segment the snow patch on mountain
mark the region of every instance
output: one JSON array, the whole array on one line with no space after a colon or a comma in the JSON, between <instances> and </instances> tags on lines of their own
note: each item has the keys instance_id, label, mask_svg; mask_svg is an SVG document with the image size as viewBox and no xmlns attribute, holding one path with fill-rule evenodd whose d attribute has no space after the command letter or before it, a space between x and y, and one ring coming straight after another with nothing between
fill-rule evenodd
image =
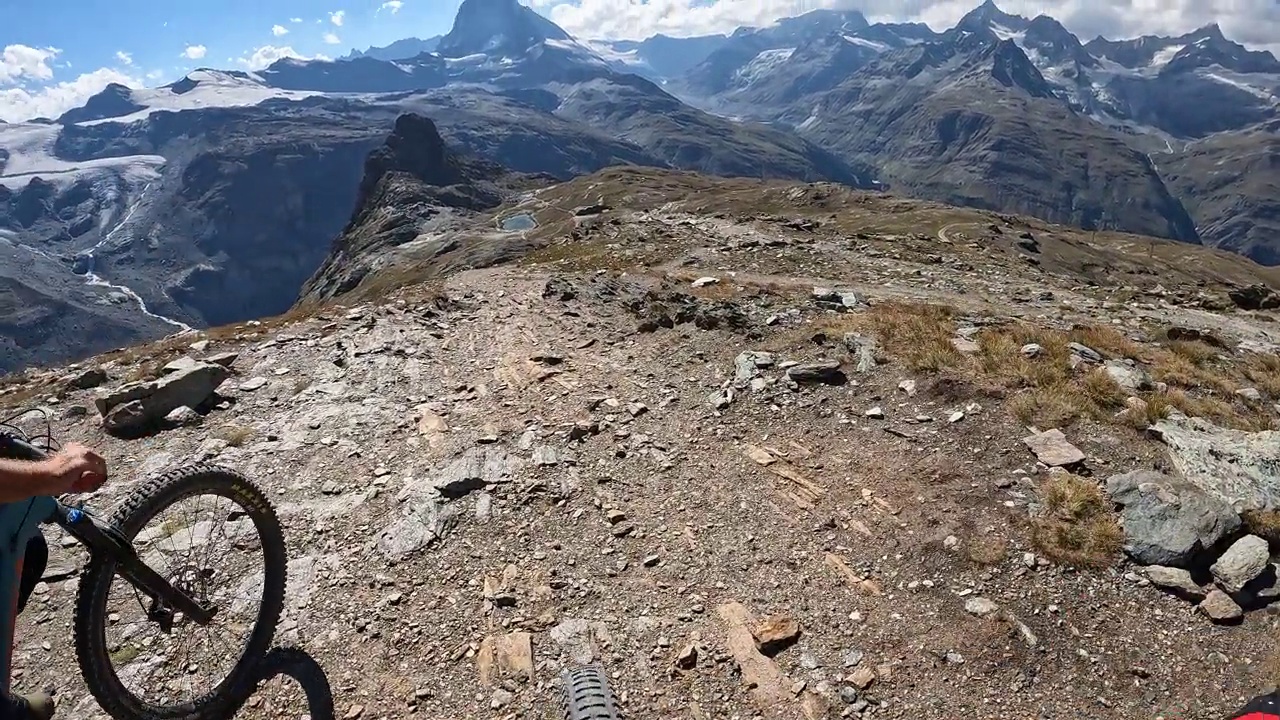
<instances>
[{"instance_id":1,"label":"snow patch on mountain","mask_svg":"<svg viewBox=\"0 0 1280 720\"><path fill-rule=\"evenodd\" d=\"M993 23L989 26L992 32L999 40L1012 40L1021 47L1024 43L1025 35L1025 31L1017 31L1001 24Z\"/></svg>"},{"instance_id":2,"label":"snow patch on mountain","mask_svg":"<svg viewBox=\"0 0 1280 720\"><path fill-rule=\"evenodd\" d=\"M177 83L159 88L132 90L132 100L145 109L125 116L87 121L77 124L92 125L107 123L129 123L144 119L155 112L191 110L207 108L253 106L272 99L300 100L319 94L318 92L286 90L269 87L258 74L201 69L193 72Z\"/></svg>"},{"instance_id":3,"label":"snow patch on mountain","mask_svg":"<svg viewBox=\"0 0 1280 720\"><path fill-rule=\"evenodd\" d=\"M1221 71L1203 71L1202 76L1209 79L1247 92L1263 100L1273 103L1280 102L1275 95L1263 88L1255 86L1240 78L1240 76L1232 77Z\"/></svg>"},{"instance_id":4,"label":"snow patch on mountain","mask_svg":"<svg viewBox=\"0 0 1280 720\"><path fill-rule=\"evenodd\" d=\"M80 162L69 162L55 157L54 148L61 127L56 125L29 124L0 125L0 148L9 154L0 171L0 185L16 190L24 187L37 177L48 182L69 185L89 174L111 169L132 180L147 181L158 176L158 169L166 160L159 155L134 155L97 159Z\"/></svg>"},{"instance_id":5,"label":"snow patch on mountain","mask_svg":"<svg viewBox=\"0 0 1280 720\"><path fill-rule=\"evenodd\" d=\"M797 48L792 47L766 50L761 52L749 62L737 70L734 77L738 81L744 83L750 83L768 74L791 58Z\"/></svg>"},{"instance_id":6,"label":"snow patch on mountain","mask_svg":"<svg viewBox=\"0 0 1280 720\"><path fill-rule=\"evenodd\" d=\"M881 42L859 37L847 35L842 35L844 40L852 44L867 48L876 52L886 52L893 48L886 43Z\"/></svg>"},{"instance_id":7,"label":"snow patch on mountain","mask_svg":"<svg viewBox=\"0 0 1280 720\"><path fill-rule=\"evenodd\" d=\"M1172 45L1158 51L1154 55L1148 66L1154 68L1160 68L1169 64L1186 46L1184 45Z\"/></svg>"}]
</instances>

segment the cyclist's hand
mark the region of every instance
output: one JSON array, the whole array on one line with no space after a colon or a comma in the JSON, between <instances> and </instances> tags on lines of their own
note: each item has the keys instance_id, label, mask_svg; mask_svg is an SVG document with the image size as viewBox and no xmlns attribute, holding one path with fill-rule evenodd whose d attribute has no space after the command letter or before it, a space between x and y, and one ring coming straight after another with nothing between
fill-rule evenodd
<instances>
[{"instance_id":1,"label":"cyclist's hand","mask_svg":"<svg viewBox=\"0 0 1280 720\"><path fill-rule=\"evenodd\" d=\"M105 484L107 477L106 461L94 451L77 443L70 443L46 462L50 477L49 494L54 495L68 493L83 493L95 491Z\"/></svg>"}]
</instances>

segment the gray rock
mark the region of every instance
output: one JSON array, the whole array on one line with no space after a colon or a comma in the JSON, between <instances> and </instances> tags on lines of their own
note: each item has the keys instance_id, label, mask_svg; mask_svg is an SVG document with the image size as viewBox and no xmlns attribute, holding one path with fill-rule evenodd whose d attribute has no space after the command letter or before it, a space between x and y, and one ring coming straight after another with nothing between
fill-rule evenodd
<instances>
[{"instance_id":1,"label":"gray rock","mask_svg":"<svg viewBox=\"0 0 1280 720\"><path fill-rule=\"evenodd\" d=\"M1030 358L1038 358L1043 352L1042 346L1036 343L1030 343L1023 346L1020 351L1023 356Z\"/></svg>"},{"instance_id":2,"label":"gray rock","mask_svg":"<svg viewBox=\"0 0 1280 720\"><path fill-rule=\"evenodd\" d=\"M509 481L519 469L520 461L499 448L477 448L469 448L464 454L437 472L431 486L440 494L449 498L461 497L486 485Z\"/></svg>"},{"instance_id":3,"label":"gray rock","mask_svg":"<svg viewBox=\"0 0 1280 720\"><path fill-rule=\"evenodd\" d=\"M1243 616L1243 610L1230 596L1218 589L1213 589L1199 605L1199 610L1216 622L1231 622L1240 620Z\"/></svg>"},{"instance_id":4,"label":"gray rock","mask_svg":"<svg viewBox=\"0 0 1280 720\"><path fill-rule=\"evenodd\" d=\"M1056 428L1024 438L1023 442L1036 456L1039 461L1050 467L1070 466L1082 462L1085 458L1084 453L1068 441L1063 433Z\"/></svg>"},{"instance_id":5,"label":"gray rock","mask_svg":"<svg viewBox=\"0 0 1280 720\"><path fill-rule=\"evenodd\" d=\"M228 351L211 355L206 358L207 362L224 366L230 368L239 357L239 353Z\"/></svg>"},{"instance_id":6,"label":"gray rock","mask_svg":"<svg viewBox=\"0 0 1280 720\"><path fill-rule=\"evenodd\" d=\"M176 359L164 365L161 371L162 374L178 373L188 372L206 363L202 361L189 357L184 356Z\"/></svg>"},{"instance_id":7,"label":"gray rock","mask_svg":"<svg viewBox=\"0 0 1280 720\"><path fill-rule=\"evenodd\" d=\"M793 381L802 384L817 384L842 385L848 382L848 378L841 369L839 361L829 360L831 361L820 361L793 366L787 370L787 377Z\"/></svg>"},{"instance_id":8,"label":"gray rock","mask_svg":"<svg viewBox=\"0 0 1280 720\"><path fill-rule=\"evenodd\" d=\"M876 354L878 347L876 341L872 338L855 333L848 333L843 338L843 343L850 353L856 358L855 371L860 374L869 372L877 366Z\"/></svg>"},{"instance_id":9,"label":"gray rock","mask_svg":"<svg viewBox=\"0 0 1280 720\"><path fill-rule=\"evenodd\" d=\"M187 406L181 406L168 413L165 417L166 423L176 426L192 426L200 424L205 418L192 408Z\"/></svg>"},{"instance_id":10,"label":"gray rock","mask_svg":"<svg viewBox=\"0 0 1280 720\"><path fill-rule=\"evenodd\" d=\"M1263 401L1263 397L1258 389L1250 387L1237 390L1235 394L1246 401L1252 403L1260 403Z\"/></svg>"},{"instance_id":11,"label":"gray rock","mask_svg":"<svg viewBox=\"0 0 1280 720\"><path fill-rule=\"evenodd\" d=\"M106 372L100 368L95 367L93 368L88 368L68 378L65 384L67 388L85 390L96 388L107 382L109 378Z\"/></svg>"},{"instance_id":12,"label":"gray rock","mask_svg":"<svg viewBox=\"0 0 1280 720\"><path fill-rule=\"evenodd\" d=\"M1101 354L1089 347L1075 342L1067 344L1068 349L1076 356L1089 363L1102 363L1104 359Z\"/></svg>"},{"instance_id":13,"label":"gray rock","mask_svg":"<svg viewBox=\"0 0 1280 720\"><path fill-rule=\"evenodd\" d=\"M772 353L752 351L746 351L738 355L735 359L735 373L734 386L740 389L745 388L751 380L760 374L761 369L771 367L776 363L776 358Z\"/></svg>"},{"instance_id":14,"label":"gray rock","mask_svg":"<svg viewBox=\"0 0 1280 720\"><path fill-rule=\"evenodd\" d=\"M533 464L541 467L558 465L561 461L560 454L556 447L546 446L539 446L534 449L532 460Z\"/></svg>"},{"instance_id":15,"label":"gray rock","mask_svg":"<svg viewBox=\"0 0 1280 720\"><path fill-rule=\"evenodd\" d=\"M851 290L840 290L816 286L813 290L813 299L820 305L842 310L848 310L866 306L867 302L860 294Z\"/></svg>"},{"instance_id":16,"label":"gray rock","mask_svg":"<svg viewBox=\"0 0 1280 720\"><path fill-rule=\"evenodd\" d=\"M1190 573L1186 569L1156 565L1143 568L1142 572L1153 585L1160 588L1171 592L1185 599L1198 602L1205 598L1210 588L1200 585L1194 581Z\"/></svg>"},{"instance_id":17,"label":"gray rock","mask_svg":"<svg viewBox=\"0 0 1280 720\"><path fill-rule=\"evenodd\" d=\"M708 402L717 410L722 410L726 409L732 404L734 397L733 389L728 388L724 388L715 391L708 396Z\"/></svg>"},{"instance_id":18,"label":"gray rock","mask_svg":"<svg viewBox=\"0 0 1280 720\"><path fill-rule=\"evenodd\" d=\"M1251 582L1263 574L1270 564L1270 551L1267 541L1255 535L1249 535L1235 542L1218 560L1210 569L1219 586L1230 593L1239 593Z\"/></svg>"},{"instance_id":19,"label":"gray rock","mask_svg":"<svg viewBox=\"0 0 1280 720\"><path fill-rule=\"evenodd\" d=\"M608 638L607 627L601 622L591 622L581 618L567 618L550 630L549 634L553 641L577 664L582 665L591 663L595 656L595 643L597 639L603 640Z\"/></svg>"},{"instance_id":20,"label":"gray rock","mask_svg":"<svg viewBox=\"0 0 1280 720\"><path fill-rule=\"evenodd\" d=\"M900 391L905 392L910 398L916 394L916 381L909 379L900 382L898 387Z\"/></svg>"},{"instance_id":21,"label":"gray rock","mask_svg":"<svg viewBox=\"0 0 1280 720\"><path fill-rule=\"evenodd\" d=\"M229 372L225 367L208 363L194 362L166 374L155 380L127 384L115 390L102 392L95 398L95 404L102 415L104 428L109 432L120 433L139 431L156 424L172 411L182 406L197 407L204 403L229 376Z\"/></svg>"},{"instance_id":22,"label":"gray rock","mask_svg":"<svg viewBox=\"0 0 1280 720\"><path fill-rule=\"evenodd\" d=\"M871 419L884 419L885 415L883 409L878 406L870 409L864 412L864 416Z\"/></svg>"},{"instance_id":23,"label":"gray rock","mask_svg":"<svg viewBox=\"0 0 1280 720\"><path fill-rule=\"evenodd\" d=\"M988 617L998 612L999 606L994 602L986 598L974 596L969 598L965 603L964 608L966 612L979 617Z\"/></svg>"},{"instance_id":24,"label":"gray rock","mask_svg":"<svg viewBox=\"0 0 1280 720\"><path fill-rule=\"evenodd\" d=\"M963 354L969 355L977 353L981 349L978 343L968 338L962 337L954 337L951 341L954 348L959 352Z\"/></svg>"},{"instance_id":25,"label":"gray rock","mask_svg":"<svg viewBox=\"0 0 1280 720\"><path fill-rule=\"evenodd\" d=\"M1122 388L1131 392L1150 390L1154 387L1151 377L1141 368L1119 360L1107 360L1104 366L1106 373Z\"/></svg>"},{"instance_id":26,"label":"gray rock","mask_svg":"<svg viewBox=\"0 0 1280 720\"><path fill-rule=\"evenodd\" d=\"M853 668L860 664L864 658L864 652L858 649L850 649L843 653L841 658L843 666L846 668Z\"/></svg>"},{"instance_id":27,"label":"gray rock","mask_svg":"<svg viewBox=\"0 0 1280 720\"><path fill-rule=\"evenodd\" d=\"M1206 420L1176 415L1156 423L1149 431L1167 445L1175 468L1190 482L1239 510L1280 510L1280 432L1270 431L1252 433L1221 428Z\"/></svg>"},{"instance_id":28,"label":"gray rock","mask_svg":"<svg viewBox=\"0 0 1280 720\"><path fill-rule=\"evenodd\" d=\"M252 377L239 384L239 390L247 392L252 392L262 388L263 387L268 384L268 380L262 377Z\"/></svg>"},{"instance_id":29,"label":"gray rock","mask_svg":"<svg viewBox=\"0 0 1280 720\"><path fill-rule=\"evenodd\" d=\"M1105 489L1113 501L1121 506L1121 524L1126 536L1125 552L1140 564L1173 567L1189 567L1203 553L1211 549L1238 531L1241 526L1240 518L1230 506L1187 481L1151 471L1135 471L1110 477Z\"/></svg>"},{"instance_id":30,"label":"gray rock","mask_svg":"<svg viewBox=\"0 0 1280 720\"><path fill-rule=\"evenodd\" d=\"M404 514L382 530L377 539L377 548L388 560L399 561L443 539L455 527L460 510L438 498L424 497L418 492L411 492L409 498L402 506Z\"/></svg>"},{"instance_id":31,"label":"gray rock","mask_svg":"<svg viewBox=\"0 0 1280 720\"><path fill-rule=\"evenodd\" d=\"M720 282L719 278L709 276L705 276L694 280L691 284L692 287L697 288L705 287L710 285L717 284Z\"/></svg>"}]
</instances>

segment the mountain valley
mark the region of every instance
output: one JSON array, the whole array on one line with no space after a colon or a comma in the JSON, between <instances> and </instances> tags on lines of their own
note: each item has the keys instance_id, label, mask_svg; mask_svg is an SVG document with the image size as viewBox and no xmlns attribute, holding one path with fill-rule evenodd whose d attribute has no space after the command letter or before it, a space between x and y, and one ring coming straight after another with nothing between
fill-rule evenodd
<instances>
[{"instance_id":1,"label":"mountain valley","mask_svg":"<svg viewBox=\"0 0 1280 720\"><path fill-rule=\"evenodd\" d=\"M920 24L871 23L857 11L819 11L723 36L657 37L642 42L577 39L514 0L466 0L450 34L355 52L338 61L281 60L259 72L200 70L169 86L144 91L115 85L54 121L0 125L0 248L10 259L1 275L6 306L23 309L0 327L0 370L71 358L190 327L208 327L286 311L321 267L333 267L332 247L355 211L363 163L405 112L431 119L448 146L507 171L561 181L619 164L688 170L721 176L823 181L1037 218L1096 231L1122 231L1227 249L1266 264L1280 263L1274 204L1274 122L1280 65L1269 53L1247 50L1210 26L1180 37L1081 41L1052 18L1008 15L989 0L942 33ZM421 233L440 230L439 216L413 217L402 208L399 221Z\"/></svg>"}]
</instances>

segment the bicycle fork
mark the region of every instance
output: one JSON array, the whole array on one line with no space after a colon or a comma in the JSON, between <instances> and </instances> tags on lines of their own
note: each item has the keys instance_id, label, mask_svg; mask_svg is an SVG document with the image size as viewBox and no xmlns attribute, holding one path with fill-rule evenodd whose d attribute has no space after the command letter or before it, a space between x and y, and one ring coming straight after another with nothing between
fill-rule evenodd
<instances>
[{"instance_id":1,"label":"bicycle fork","mask_svg":"<svg viewBox=\"0 0 1280 720\"><path fill-rule=\"evenodd\" d=\"M200 603L183 588L177 587L143 562L130 541L117 529L98 519L94 514L78 508L68 507L59 502L53 520L90 550L92 561L109 561L115 563L115 572L136 588L144 592L154 601L148 611L148 619L159 623L167 632L171 626L175 610L198 624L205 625L211 622L217 611L216 607Z\"/></svg>"}]
</instances>

